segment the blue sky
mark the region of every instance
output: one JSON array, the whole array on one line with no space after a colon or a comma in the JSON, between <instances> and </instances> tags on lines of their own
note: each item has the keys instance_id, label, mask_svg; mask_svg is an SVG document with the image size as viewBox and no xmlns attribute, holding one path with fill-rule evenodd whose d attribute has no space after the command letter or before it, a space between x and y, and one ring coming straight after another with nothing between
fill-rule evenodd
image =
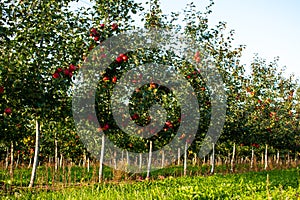
<instances>
[{"instance_id":1,"label":"blue sky","mask_svg":"<svg viewBox=\"0 0 300 200\"><path fill-rule=\"evenodd\" d=\"M209 25L212 27L220 21L226 21L229 29L234 29L236 34L235 37L235 45L243 44L247 46L243 54L242 63L249 65L255 53L257 53L268 61L272 61L274 57L279 56L280 58L280 66L287 66L287 74L293 73L298 77L300 77L300 0L216 0L214 5L212 8L212 13L209 18ZM163 11L180 10L184 7L186 3L191 1L180 1L162 0L162 7ZM199 0L194 2L200 9L209 4L208 0Z\"/></svg>"},{"instance_id":2,"label":"blue sky","mask_svg":"<svg viewBox=\"0 0 300 200\"><path fill-rule=\"evenodd\" d=\"M215 4L212 8L212 13L209 18L209 25L212 27L220 21L225 21L229 30L234 29L236 34L235 37L235 45L243 44L247 46L243 54L242 63L248 65L249 65L254 53L258 53L262 57L267 59L267 61L272 61L274 57L279 56L280 58L280 65L287 67L287 74L295 73L296 77L300 77L300 0L215 0ZM171 11L181 11L189 1L183 0L161 0L162 9L167 13ZM208 0L199 0L193 2L200 10L208 5ZM80 4L87 5L88 0L79 0ZM139 2L143 2L142 0L138 0Z\"/></svg>"}]
</instances>

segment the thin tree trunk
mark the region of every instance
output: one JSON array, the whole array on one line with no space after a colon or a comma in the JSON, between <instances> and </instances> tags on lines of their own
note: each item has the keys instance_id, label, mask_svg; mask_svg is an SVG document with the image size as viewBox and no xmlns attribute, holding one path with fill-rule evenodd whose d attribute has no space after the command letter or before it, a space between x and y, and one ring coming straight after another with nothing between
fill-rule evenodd
<instances>
[{"instance_id":1,"label":"thin tree trunk","mask_svg":"<svg viewBox=\"0 0 300 200\"><path fill-rule=\"evenodd\" d=\"M277 156L276 163L278 166L279 162L279 158L280 154L278 149L277 151Z\"/></svg>"},{"instance_id":2,"label":"thin tree trunk","mask_svg":"<svg viewBox=\"0 0 300 200\"><path fill-rule=\"evenodd\" d=\"M84 150L83 161L83 167L86 167L86 163L87 159L86 152Z\"/></svg>"},{"instance_id":3,"label":"thin tree trunk","mask_svg":"<svg viewBox=\"0 0 300 200\"><path fill-rule=\"evenodd\" d=\"M7 150L5 161L5 169L7 169L9 164L9 147L7 147L6 152Z\"/></svg>"},{"instance_id":4,"label":"thin tree trunk","mask_svg":"<svg viewBox=\"0 0 300 200\"><path fill-rule=\"evenodd\" d=\"M129 167L130 162L129 153L130 152L126 151L126 156L127 164Z\"/></svg>"},{"instance_id":5,"label":"thin tree trunk","mask_svg":"<svg viewBox=\"0 0 300 200\"><path fill-rule=\"evenodd\" d=\"M265 160L264 158L265 162L264 170L267 170L268 164L268 146L266 143L265 152Z\"/></svg>"},{"instance_id":6,"label":"thin tree trunk","mask_svg":"<svg viewBox=\"0 0 300 200\"><path fill-rule=\"evenodd\" d=\"M88 156L87 161L87 170L89 173L90 169L90 160Z\"/></svg>"},{"instance_id":7,"label":"thin tree trunk","mask_svg":"<svg viewBox=\"0 0 300 200\"><path fill-rule=\"evenodd\" d=\"M148 159L147 174L147 178L151 177L150 176L151 165L152 153L152 141L150 141L149 157Z\"/></svg>"},{"instance_id":8,"label":"thin tree trunk","mask_svg":"<svg viewBox=\"0 0 300 200\"><path fill-rule=\"evenodd\" d=\"M63 154L60 154L59 167L62 168L63 164Z\"/></svg>"},{"instance_id":9,"label":"thin tree trunk","mask_svg":"<svg viewBox=\"0 0 300 200\"><path fill-rule=\"evenodd\" d=\"M32 157L30 157L29 163L27 168L29 169L31 167L32 161Z\"/></svg>"},{"instance_id":10,"label":"thin tree trunk","mask_svg":"<svg viewBox=\"0 0 300 200\"><path fill-rule=\"evenodd\" d=\"M192 163L193 161L193 165L194 167L197 163L197 155L198 154L194 153L194 157Z\"/></svg>"},{"instance_id":11,"label":"thin tree trunk","mask_svg":"<svg viewBox=\"0 0 300 200\"><path fill-rule=\"evenodd\" d=\"M58 169L59 162L58 159L59 161L58 156L58 146L57 133L55 133L55 173Z\"/></svg>"},{"instance_id":12,"label":"thin tree trunk","mask_svg":"<svg viewBox=\"0 0 300 200\"><path fill-rule=\"evenodd\" d=\"M233 151L231 162L231 172L233 172L234 168L235 152L236 150L236 145L234 142Z\"/></svg>"},{"instance_id":13,"label":"thin tree trunk","mask_svg":"<svg viewBox=\"0 0 300 200\"><path fill-rule=\"evenodd\" d=\"M139 156L139 170L141 173L142 165L142 153L140 153Z\"/></svg>"},{"instance_id":14,"label":"thin tree trunk","mask_svg":"<svg viewBox=\"0 0 300 200\"><path fill-rule=\"evenodd\" d=\"M187 166L187 142L185 143L184 156L184 176L186 176Z\"/></svg>"},{"instance_id":15,"label":"thin tree trunk","mask_svg":"<svg viewBox=\"0 0 300 200\"><path fill-rule=\"evenodd\" d=\"M20 153L18 151L16 164L15 168L17 168L19 164L20 158Z\"/></svg>"},{"instance_id":16,"label":"thin tree trunk","mask_svg":"<svg viewBox=\"0 0 300 200\"><path fill-rule=\"evenodd\" d=\"M210 173L213 174L214 173L215 165L215 143L212 143L212 147L211 162L211 169Z\"/></svg>"},{"instance_id":17,"label":"thin tree trunk","mask_svg":"<svg viewBox=\"0 0 300 200\"><path fill-rule=\"evenodd\" d=\"M114 168L116 171L117 167L117 152L114 152Z\"/></svg>"},{"instance_id":18,"label":"thin tree trunk","mask_svg":"<svg viewBox=\"0 0 300 200\"><path fill-rule=\"evenodd\" d=\"M36 172L38 164L38 158L40 142L40 125L38 120L36 118L36 135L35 150L33 166L31 176L30 182L28 187L31 188L33 187L36 176Z\"/></svg>"},{"instance_id":19,"label":"thin tree trunk","mask_svg":"<svg viewBox=\"0 0 300 200\"><path fill-rule=\"evenodd\" d=\"M162 150L162 159L161 168L164 168L165 157L164 150Z\"/></svg>"},{"instance_id":20,"label":"thin tree trunk","mask_svg":"<svg viewBox=\"0 0 300 200\"><path fill-rule=\"evenodd\" d=\"M14 170L14 145L13 141L11 141L11 145L10 158L10 174L11 180L13 180Z\"/></svg>"},{"instance_id":21,"label":"thin tree trunk","mask_svg":"<svg viewBox=\"0 0 300 200\"><path fill-rule=\"evenodd\" d=\"M252 145L251 152L251 159L250 168L252 169L253 168L254 158L254 149Z\"/></svg>"},{"instance_id":22,"label":"thin tree trunk","mask_svg":"<svg viewBox=\"0 0 300 200\"><path fill-rule=\"evenodd\" d=\"M103 133L102 137L102 141L101 152L100 156L99 171L99 183L102 181L103 167L104 151L105 149L104 150L105 142L105 136Z\"/></svg>"},{"instance_id":23,"label":"thin tree trunk","mask_svg":"<svg viewBox=\"0 0 300 200\"><path fill-rule=\"evenodd\" d=\"M177 164L179 167L180 163L180 157L181 155L180 148L178 148L178 157Z\"/></svg>"}]
</instances>

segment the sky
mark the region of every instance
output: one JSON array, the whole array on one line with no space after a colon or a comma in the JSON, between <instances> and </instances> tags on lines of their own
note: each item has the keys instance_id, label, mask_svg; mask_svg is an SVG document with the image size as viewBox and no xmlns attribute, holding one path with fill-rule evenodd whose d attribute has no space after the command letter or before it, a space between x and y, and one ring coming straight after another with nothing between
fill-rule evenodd
<instances>
[{"instance_id":1,"label":"sky","mask_svg":"<svg viewBox=\"0 0 300 200\"><path fill-rule=\"evenodd\" d=\"M286 75L293 74L300 79L300 0L215 0L215 5L211 8L212 12L209 16L209 26L214 27L220 21L226 22L228 30L235 29L235 40L234 45L246 45L241 62L247 66L249 66L254 54L257 53L260 57L265 58L268 62L279 56L280 60L279 61L280 66L286 66ZM172 11L181 11L189 1L183 0L161 0L162 11L168 13ZM207 0L195 0L194 3L201 12L208 5L209 1ZM87 0L80 0L79 4L87 6L90 2ZM142 0L138 0L138 2L143 2Z\"/></svg>"}]
</instances>

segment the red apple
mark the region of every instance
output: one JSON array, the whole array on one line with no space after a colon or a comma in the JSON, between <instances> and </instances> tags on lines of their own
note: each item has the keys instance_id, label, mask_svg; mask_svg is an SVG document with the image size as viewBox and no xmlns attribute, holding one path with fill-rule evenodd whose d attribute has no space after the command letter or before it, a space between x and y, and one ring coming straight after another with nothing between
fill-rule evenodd
<instances>
[{"instance_id":1,"label":"red apple","mask_svg":"<svg viewBox=\"0 0 300 200\"><path fill-rule=\"evenodd\" d=\"M109 77L105 76L104 78L103 76L103 81L106 82L108 82L110 80Z\"/></svg>"},{"instance_id":2,"label":"red apple","mask_svg":"<svg viewBox=\"0 0 300 200\"><path fill-rule=\"evenodd\" d=\"M150 88L152 89L156 88L156 84L152 82L150 84Z\"/></svg>"},{"instance_id":3,"label":"red apple","mask_svg":"<svg viewBox=\"0 0 300 200\"><path fill-rule=\"evenodd\" d=\"M115 83L117 82L117 77L115 75L112 79L112 82Z\"/></svg>"},{"instance_id":4,"label":"red apple","mask_svg":"<svg viewBox=\"0 0 300 200\"><path fill-rule=\"evenodd\" d=\"M12 113L12 109L10 108L5 108L4 111L7 115L10 115Z\"/></svg>"},{"instance_id":5,"label":"red apple","mask_svg":"<svg viewBox=\"0 0 300 200\"><path fill-rule=\"evenodd\" d=\"M57 73L55 73L51 76L55 79L59 78L60 74L59 76L59 73L55 72Z\"/></svg>"},{"instance_id":6,"label":"red apple","mask_svg":"<svg viewBox=\"0 0 300 200\"><path fill-rule=\"evenodd\" d=\"M71 64L70 63L69 70L71 72L75 71L77 67L75 65Z\"/></svg>"},{"instance_id":7,"label":"red apple","mask_svg":"<svg viewBox=\"0 0 300 200\"><path fill-rule=\"evenodd\" d=\"M4 93L4 86L0 86L0 94Z\"/></svg>"},{"instance_id":8,"label":"red apple","mask_svg":"<svg viewBox=\"0 0 300 200\"><path fill-rule=\"evenodd\" d=\"M70 71L67 69L65 69L64 72L65 75L68 76L69 76Z\"/></svg>"},{"instance_id":9,"label":"red apple","mask_svg":"<svg viewBox=\"0 0 300 200\"><path fill-rule=\"evenodd\" d=\"M122 55L122 58L124 62L127 62L128 60L128 56L126 55Z\"/></svg>"},{"instance_id":10,"label":"red apple","mask_svg":"<svg viewBox=\"0 0 300 200\"><path fill-rule=\"evenodd\" d=\"M111 28L113 31L118 29L118 25L115 23L113 23L111 27Z\"/></svg>"},{"instance_id":11,"label":"red apple","mask_svg":"<svg viewBox=\"0 0 300 200\"><path fill-rule=\"evenodd\" d=\"M100 28L104 28L105 26L106 25L102 23L101 25L100 23Z\"/></svg>"},{"instance_id":12,"label":"red apple","mask_svg":"<svg viewBox=\"0 0 300 200\"><path fill-rule=\"evenodd\" d=\"M95 36L94 39L94 41L99 41L100 38L97 36Z\"/></svg>"},{"instance_id":13,"label":"red apple","mask_svg":"<svg viewBox=\"0 0 300 200\"><path fill-rule=\"evenodd\" d=\"M123 61L123 58L119 56L119 57L116 58L116 60L119 64L120 63Z\"/></svg>"},{"instance_id":14,"label":"red apple","mask_svg":"<svg viewBox=\"0 0 300 200\"><path fill-rule=\"evenodd\" d=\"M256 143L253 143L251 146L258 148L259 148L260 145Z\"/></svg>"},{"instance_id":15,"label":"red apple","mask_svg":"<svg viewBox=\"0 0 300 200\"><path fill-rule=\"evenodd\" d=\"M170 128L174 127L173 126L173 124L169 121L168 121L165 123L167 127L168 126Z\"/></svg>"},{"instance_id":16,"label":"red apple","mask_svg":"<svg viewBox=\"0 0 300 200\"><path fill-rule=\"evenodd\" d=\"M62 68L59 68L55 71L58 73L62 72L63 71Z\"/></svg>"},{"instance_id":17,"label":"red apple","mask_svg":"<svg viewBox=\"0 0 300 200\"><path fill-rule=\"evenodd\" d=\"M106 123L102 129L104 131L109 129L109 125L107 124Z\"/></svg>"},{"instance_id":18,"label":"red apple","mask_svg":"<svg viewBox=\"0 0 300 200\"><path fill-rule=\"evenodd\" d=\"M130 117L134 120L135 120L139 118L139 115L135 113L133 116Z\"/></svg>"},{"instance_id":19,"label":"red apple","mask_svg":"<svg viewBox=\"0 0 300 200\"><path fill-rule=\"evenodd\" d=\"M94 36L98 34L96 28L92 28L91 31L90 31L92 36Z\"/></svg>"}]
</instances>

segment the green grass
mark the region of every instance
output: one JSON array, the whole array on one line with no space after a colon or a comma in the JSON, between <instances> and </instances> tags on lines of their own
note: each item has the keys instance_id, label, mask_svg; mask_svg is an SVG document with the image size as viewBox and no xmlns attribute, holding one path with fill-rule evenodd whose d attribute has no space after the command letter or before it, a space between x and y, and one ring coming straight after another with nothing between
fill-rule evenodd
<instances>
[{"instance_id":1,"label":"green grass","mask_svg":"<svg viewBox=\"0 0 300 200\"><path fill-rule=\"evenodd\" d=\"M175 178L170 176L162 180L150 181L110 183L96 184L88 186L75 187L60 189L56 191L30 190L14 191L11 195L2 197L2 199L89 199L121 200L129 199L127 200L136 199L140 200L164 199L173 200L184 199L267 199L272 197L272 199L299 199L300 190L298 181L300 176L296 169L290 169L288 170L277 170L261 172L251 172L240 174L228 174L226 175L216 174L212 176L192 176ZM269 181L267 181L267 173L269 176Z\"/></svg>"},{"instance_id":2,"label":"green grass","mask_svg":"<svg viewBox=\"0 0 300 200\"><path fill-rule=\"evenodd\" d=\"M84 167L74 166L70 167L66 166L64 168L60 168L55 172L53 167L40 166L37 170L36 181L36 185L45 186L51 186L59 184L70 185L76 185L81 183L85 183L98 182L98 174L99 166L95 166L91 166L89 171ZM15 187L24 187L28 186L31 174L31 169L23 168L19 168L14 170L14 178L12 182L8 170L0 170L0 183L3 182L8 185L12 185ZM157 179L161 175L166 176L164 177L171 176L176 177L183 176L183 166L171 166L151 172L151 178ZM191 165L187 167L187 175L193 176L206 175L210 173L210 166L206 165L200 166L191 166ZM114 178L113 170L111 168L104 166L104 180L106 181L113 180ZM221 166L216 166L215 171L217 173L230 173L230 166L220 165ZM146 177L146 172L141 174L128 174L126 179L124 175L120 180L136 180L136 177L140 176L144 178ZM236 171L241 172L249 171L249 166L245 164L241 165L236 165Z\"/></svg>"}]
</instances>

